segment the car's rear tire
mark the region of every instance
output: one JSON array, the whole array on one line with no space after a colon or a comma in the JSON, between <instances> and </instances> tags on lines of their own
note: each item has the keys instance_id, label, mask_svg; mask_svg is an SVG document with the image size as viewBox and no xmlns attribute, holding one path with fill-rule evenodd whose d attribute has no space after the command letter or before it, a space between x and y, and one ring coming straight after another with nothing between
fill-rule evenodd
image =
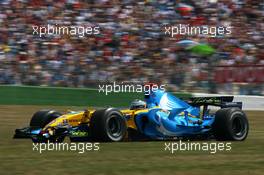
<instances>
[{"instance_id":1,"label":"car's rear tire","mask_svg":"<svg viewBox=\"0 0 264 175\"><path fill-rule=\"evenodd\" d=\"M30 127L35 128L41 128L45 127L48 123L62 115L61 113L51 110L41 110L37 112L32 116L30 123Z\"/></svg>"},{"instance_id":2,"label":"car's rear tire","mask_svg":"<svg viewBox=\"0 0 264 175\"><path fill-rule=\"evenodd\" d=\"M224 108L217 111L215 116L215 120L213 124L213 129L214 135L217 140L220 140L241 141L246 139L248 134L249 127L248 120L245 113L240 109L238 108Z\"/></svg>"},{"instance_id":3,"label":"car's rear tire","mask_svg":"<svg viewBox=\"0 0 264 175\"><path fill-rule=\"evenodd\" d=\"M107 108L109 109L99 110L95 111L92 117L91 116L90 129L90 133L93 141L106 142L116 142L121 141L124 139L127 132L126 120L120 111L116 109L112 108Z\"/></svg>"}]
</instances>

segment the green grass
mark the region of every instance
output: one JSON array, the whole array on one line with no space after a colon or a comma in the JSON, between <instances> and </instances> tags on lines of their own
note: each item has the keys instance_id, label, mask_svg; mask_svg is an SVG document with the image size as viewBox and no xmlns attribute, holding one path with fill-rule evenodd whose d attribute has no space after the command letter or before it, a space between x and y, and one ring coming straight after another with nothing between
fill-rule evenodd
<instances>
[{"instance_id":1,"label":"green grass","mask_svg":"<svg viewBox=\"0 0 264 175\"><path fill-rule=\"evenodd\" d=\"M113 93L108 93L108 95L102 92L99 92L98 89L82 88L69 88L47 87L23 86L0 86L0 104L5 105L46 105L67 106L71 105L76 106L96 106L100 107L105 106L111 106L115 107L128 106L133 99L140 99L144 98L143 93L132 93L127 92ZM176 93L177 97L186 98L191 97L191 94L180 93Z\"/></svg>"},{"instance_id":2,"label":"green grass","mask_svg":"<svg viewBox=\"0 0 264 175\"><path fill-rule=\"evenodd\" d=\"M33 112L43 108L55 108L60 111L64 111L68 108L78 110L84 107L36 106L21 106L11 105L13 106L1 105L0 110L0 172L5 175L12 174L67 174L83 174L87 175L92 174L105 174L109 175L114 174L121 174L135 175L139 174L150 175L192 174L230 174L234 175L249 174L263 174L264 168L264 152L263 148L264 142L264 123L263 112L247 112L250 124L250 131L247 140L243 142L232 142L232 151L217 152L215 155L208 152L196 151L176 152L172 154L164 150L164 142L136 142L114 143L104 143L100 145L100 151L85 152L83 155L73 151L55 151L39 153L32 150L32 144L30 140L16 140L12 139L15 128L19 128L27 125Z\"/></svg>"}]
</instances>

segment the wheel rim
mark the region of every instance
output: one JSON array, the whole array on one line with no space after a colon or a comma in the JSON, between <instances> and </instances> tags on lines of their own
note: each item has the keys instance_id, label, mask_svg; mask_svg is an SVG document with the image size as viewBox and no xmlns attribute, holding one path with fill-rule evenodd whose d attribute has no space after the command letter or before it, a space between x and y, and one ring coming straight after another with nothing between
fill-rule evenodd
<instances>
[{"instance_id":1,"label":"wheel rim","mask_svg":"<svg viewBox=\"0 0 264 175\"><path fill-rule=\"evenodd\" d=\"M108 124L108 130L109 136L115 138L119 138L122 134L122 127L121 120L118 116L114 115L113 116L112 115L110 119L109 117Z\"/></svg>"},{"instance_id":2,"label":"wheel rim","mask_svg":"<svg viewBox=\"0 0 264 175\"><path fill-rule=\"evenodd\" d=\"M240 137L244 136L246 127L244 123L242 118L239 117L235 117L232 124L232 130L234 134L236 137Z\"/></svg>"}]
</instances>

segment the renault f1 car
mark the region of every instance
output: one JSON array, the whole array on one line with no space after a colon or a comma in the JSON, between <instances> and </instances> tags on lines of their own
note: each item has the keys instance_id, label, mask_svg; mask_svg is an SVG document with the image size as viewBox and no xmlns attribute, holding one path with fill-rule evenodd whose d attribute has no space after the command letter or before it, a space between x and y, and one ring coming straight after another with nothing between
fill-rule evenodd
<instances>
[{"instance_id":1,"label":"renault f1 car","mask_svg":"<svg viewBox=\"0 0 264 175\"><path fill-rule=\"evenodd\" d=\"M30 138L35 142L62 142L65 137L69 137L71 141L87 141L112 142L136 140L165 140L189 138L242 141L246 139L248 134L249 126L246 115L242 110L242 102L233 102L233 96L205 97L198 97L192 98L186 101L182 100L167 92L157 90L145 95L145 101L138 100L134 101L129 109L124 109L109 108L103 109L88 109L81 111L72 111L64 114L51 110L42 110L35 113L31 119L29 126L21 129L16 129L14 138ZM220 108L214 112L210 112L209 106L215 106Z\"/></svg>"}]
</instances>

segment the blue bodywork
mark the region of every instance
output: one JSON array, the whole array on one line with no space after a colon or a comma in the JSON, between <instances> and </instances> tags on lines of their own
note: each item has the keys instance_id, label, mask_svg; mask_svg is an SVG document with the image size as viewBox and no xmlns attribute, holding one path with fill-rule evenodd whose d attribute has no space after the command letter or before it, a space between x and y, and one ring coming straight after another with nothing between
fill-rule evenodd
<instances>
[{"instance_id":1,"label":"blue bodywork","mask_svg":"<svg viewBox=\"0 0 264 175\"><path fill-rule=\"evenodd\" d=\"M197 135L205 135L209 132L214 121L214 115L210 115L206 113L200 117L201 112L199 107L194 107L174 96L170 93L158 90L145 96L145 100L147 104L147 106L150 110L147 112L141 113L136 116L135 119L136 124L140 132L149 137L155 139L162 139L176 137L185 137Z\"/></svg>"},{"instance_id":2,"label":"blue bodywork","mask_svg":"<svg viewBox=\"0 0 264 175\"><path fill-rule=\"evenodd\" d=\"M144 112L139 112L135 117L135 123L137 127L137 131L147 137L155 140L160 139L168 139L178 137L190 137L200 135L208 136L211 130L215 118L215 114L210 115L207 111L200 111L200 107L195 107L167 92L160 90L152 91L147 95L145 95L146 106L148 110L143 110ZM67 124L63 125L56 126L56 135L65 136L69 136L72 140L80 138L89 138L89 128L87 124L82 124L78 126L73 127ZM41 128L37 128L25 127L27 128L17 129L15 136L17 138L31 138L37 141L40 137L47 139L51 137L48 132L43 132Z\"/></svg>"}]
</instances>

